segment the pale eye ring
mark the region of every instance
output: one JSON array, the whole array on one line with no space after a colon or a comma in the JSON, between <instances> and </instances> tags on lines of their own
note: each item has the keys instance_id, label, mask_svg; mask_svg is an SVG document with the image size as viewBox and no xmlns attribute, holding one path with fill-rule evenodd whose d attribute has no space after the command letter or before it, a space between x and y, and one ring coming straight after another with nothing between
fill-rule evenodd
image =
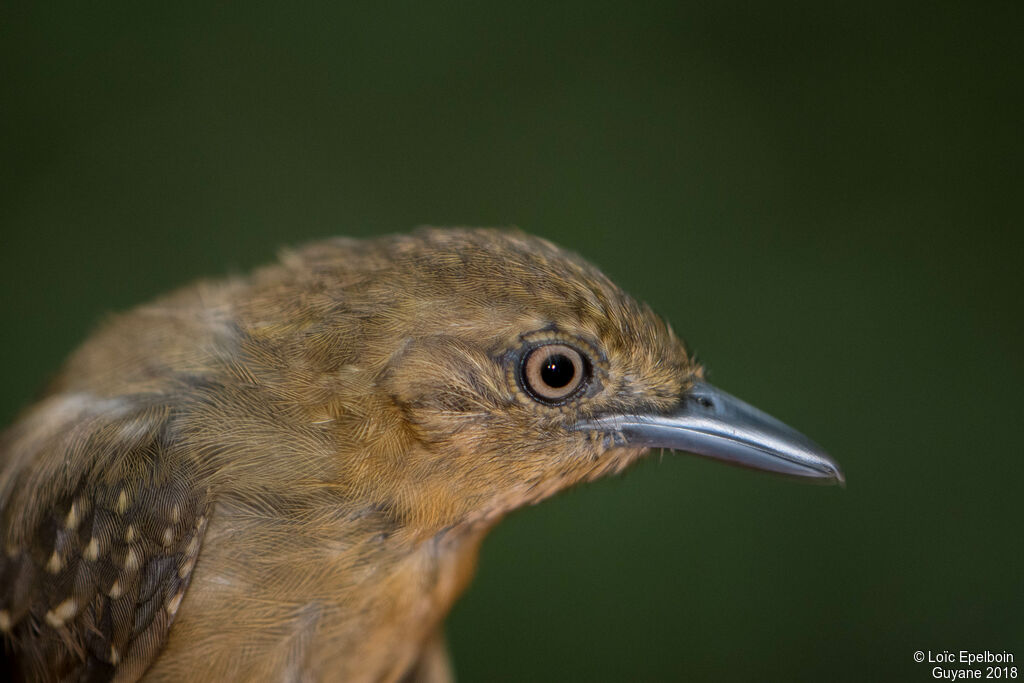
<instances>
[{"instance_id":1,"label":"pale eye ring","mask_svg":"<svg viewBox=\"0 0 1024 683\"><path fill-rule=\"evenodd\" d=\"M586 356L576 349L568 345L559 343L550 343L534 347L524 354L520 369L520 379L523 386L534 399L547 404L557 405L566 402L584 389L591 374L591 366Z\"/></svg>"}]
</instances>

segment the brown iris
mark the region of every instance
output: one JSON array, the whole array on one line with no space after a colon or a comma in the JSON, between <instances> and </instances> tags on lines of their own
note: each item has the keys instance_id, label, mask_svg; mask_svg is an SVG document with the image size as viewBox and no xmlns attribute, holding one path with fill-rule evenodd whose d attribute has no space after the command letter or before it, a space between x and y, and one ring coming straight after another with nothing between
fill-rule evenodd
<instances>
[{"instance_id":1,"label":"brown iris","mask_svg":"<svg viewBox=\"0 0 1024 683\"><path fill-rule=\"evenodd\" d=\"M589 363L579 351L572 347L564 344L553 343L535 347L525 355L521 368L521 378L523 385L532 396L542 402L556 404L568 400L584 386L590 371Z\"/></svg>"}]
</instances>

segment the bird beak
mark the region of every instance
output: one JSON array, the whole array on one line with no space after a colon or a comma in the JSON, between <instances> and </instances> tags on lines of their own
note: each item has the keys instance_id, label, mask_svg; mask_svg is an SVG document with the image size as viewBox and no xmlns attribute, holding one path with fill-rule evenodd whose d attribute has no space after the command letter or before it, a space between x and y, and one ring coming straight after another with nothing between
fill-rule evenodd
<instances>
[{"instance_id":1,"label":"bird beak","mask_svg":"<svg viewBox=\"0 0 1024 683\"><path fill-rule=\"evenodd\" d=\"M680 407L670 414L612 415L589 420L577 425L577 429L611 434L626 445L684 451L746 467L819 480L823 482L844 484L844 477L836 462L827 455L822 448L802 434L776 419L707 383L699 382L686 392Z\"/></svg>"}]
</instances>

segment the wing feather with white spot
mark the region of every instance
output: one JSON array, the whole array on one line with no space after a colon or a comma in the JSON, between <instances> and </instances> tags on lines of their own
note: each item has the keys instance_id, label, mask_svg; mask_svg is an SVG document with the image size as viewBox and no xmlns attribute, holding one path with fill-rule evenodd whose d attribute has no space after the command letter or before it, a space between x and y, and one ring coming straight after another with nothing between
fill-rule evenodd
<instances>
[{"instance_id":1,"label":"wing feather with white spot","mask_svg":"<svg viewBox=\"0 0 1024 683\"><path fill-rule=\"evenodd\" d=\"M0 441L0 627L6 642L5 655L27 681L136 680L144 673L165 640L190 579L205 530L209 504L208 493L199 482L197 466L187 453L177 452L172 433L173 413L159 396L142 395L103 400L82 393L51 396L23 417Z\"/></svg>"}]
</instances>

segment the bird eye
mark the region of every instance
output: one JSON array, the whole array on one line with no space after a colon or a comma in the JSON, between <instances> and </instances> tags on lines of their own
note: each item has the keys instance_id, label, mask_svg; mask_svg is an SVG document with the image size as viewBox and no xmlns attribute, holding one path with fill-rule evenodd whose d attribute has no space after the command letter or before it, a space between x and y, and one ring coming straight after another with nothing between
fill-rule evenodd
<instances>
[{"instance_id":1,"label":"bird eye","mask_svg":"<svg viewBox=\"0 0 1024 683\"><path fill-rule=\"evenodd\" d=\"M521 367L521 382L525 389L537 400L549 404L559 404L569 399L584 387L590 374L590 365L585 356L574 348L567 345L554 343L539 346L529 351L524 357Z\"/></svg>"}]
</instances>

